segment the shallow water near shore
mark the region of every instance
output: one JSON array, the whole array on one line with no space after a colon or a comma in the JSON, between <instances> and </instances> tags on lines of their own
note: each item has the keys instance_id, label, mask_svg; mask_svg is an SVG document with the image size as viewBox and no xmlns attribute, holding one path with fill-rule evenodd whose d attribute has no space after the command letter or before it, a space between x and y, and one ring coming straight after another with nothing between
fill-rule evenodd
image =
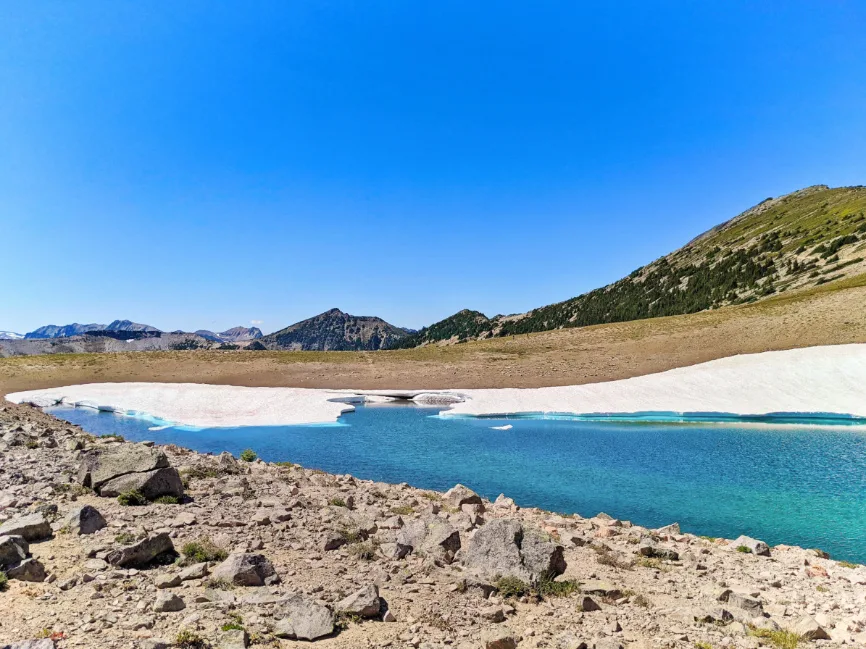
<instances>
[{"instance_id":1,"label":"shallow water near shore","mask_svg":"<svg viewBox=\"0 0 866 649\"><path fill-rule=\"evenodd\" d=\"M601 511L651 528L678 521L685 532L730 538L746 533L772 544L784 543L825 550L834 558L866 563L866 431L855 427L842 430L808 426L758 426L692 423L669 424L524 418L497 419L445 418L436 416L442 409L403 405L367 406L342 416L339 425L194 429L169 426L156 428L153 421L69 407L50 408L46 411L96 434L117 433L132 441L150 440L162 444L172 443L202 452L237 454L251 447L266 461L289 461L325 471L443 491L460 482L491 499L503 492L521 505L589 517ZM509 430L493 429L510 424Z\"/></svg>"}]
</instances>

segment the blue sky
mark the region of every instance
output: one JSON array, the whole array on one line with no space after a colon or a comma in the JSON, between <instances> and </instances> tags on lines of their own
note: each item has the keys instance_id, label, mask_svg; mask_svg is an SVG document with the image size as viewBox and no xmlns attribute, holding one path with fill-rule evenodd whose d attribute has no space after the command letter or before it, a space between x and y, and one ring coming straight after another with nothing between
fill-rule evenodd
<instances>
[{"instance_id":1,"label":"blue sky","mask_svg":"<svg viewBox=\"0 0 866 649\"><path fill-rule=\"evenodd\" d=\"M465 307L507 314L568 298L612 281L767 197L817 183L866 184L866 4L859 2L450 2L129 2L2 1L0 12L0 328L24 332L40 325L128 318L167 329L221 328L258 321L267 332L333 307L419 328Z\"/></svg>"}]
</instances>

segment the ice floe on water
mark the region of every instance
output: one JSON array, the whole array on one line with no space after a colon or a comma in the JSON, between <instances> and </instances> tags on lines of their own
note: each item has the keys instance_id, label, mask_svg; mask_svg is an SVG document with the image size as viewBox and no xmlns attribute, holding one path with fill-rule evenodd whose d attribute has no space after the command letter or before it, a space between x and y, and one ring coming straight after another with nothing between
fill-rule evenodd
<instances>
[{"instance_id":1,"label":"ice floe on water","mask_svg":"<svg viewBox=\"0 0 866 649\"><path fill-rule=\"evenodd\" d=\"M682 415L721 414L740 416L777 414L866 417L866 344L848 344L735 356L636 378L584 385L525 389L381 390L365 391L251 387L198 384L136 383L97 383L15 393L5 397L12 402L31 402L42 407L65 404L152 418L157 425L170 424L198 427L271 426L336 422L342 413L355 409L352 403L378 403L409 399L419 404L449 406L440 416L480 416L538 414L615 416L632 413L670 413Z\"/></svg>"}]
</instances>

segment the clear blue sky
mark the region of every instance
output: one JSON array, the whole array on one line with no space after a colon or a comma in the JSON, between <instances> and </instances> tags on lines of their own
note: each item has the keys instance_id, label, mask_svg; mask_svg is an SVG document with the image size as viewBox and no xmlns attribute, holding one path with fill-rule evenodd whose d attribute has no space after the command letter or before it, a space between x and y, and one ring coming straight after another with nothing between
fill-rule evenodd
<instances>
[{"instance_id":1,"label":"clear blue sky","mask_svg":"<svg viewBox=\"0 0 866 649\"><path fill-rule=\"evenodd\" d=\"M866 184L866 2L832 0L724 2L391 2L33 1L3 0L0 11L0 328L23 332L44 324L132 319L166 329L225 328L258 320L267 332L333 307L418 328L468 306L491 314L516 312L568 298L616 279L763 199L815 183Z\"/></svg>"}]
</instances>

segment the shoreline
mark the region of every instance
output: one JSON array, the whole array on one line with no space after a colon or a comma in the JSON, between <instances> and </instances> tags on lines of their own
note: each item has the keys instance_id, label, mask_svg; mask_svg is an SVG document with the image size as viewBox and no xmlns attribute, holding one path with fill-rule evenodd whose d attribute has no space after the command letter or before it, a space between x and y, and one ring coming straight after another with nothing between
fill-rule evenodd
<instances>
[{"instance_id":1,"label":"shoreline","mask_svg":"<svg viewBox=\"0 0 866 649\"><path fill-rule=\"evenodd\" d=\"M304 388L250 387L189 383L95 383L7 394L6 400L14 403L29 402L39 405L79 404L100 409L140 413L159 421L199 428L333 423L352 408L351 398L408 398L420 403L448 406L441 416L514 417L522 413L565 414L578 417L616 418L629 415L674 413L674 420L698 413L718 414L721 420L732 417L866 418L866 344L847 344L733 356L663 372L614 381L561 387L427 390L331 390Z\"/></svg>"},{"instance_id":2,"label":"shoreline","mask_svg":"<svg viewBox=\"0 0 866 649\"><path fill-rule=\"evenodd\" d=\"M467 649L494 647L491 634L510 637L519 649L577 645L581 639L598 647L642 649L659 646L686 647L702 641L715 646L757 646L764 641L759 632L796 634L805 647L811 639L824 638L823 647L849 646L866 642L866 626L856 612L866 579L866 567L834 561L813 550L782 545L769 549L770 557L740 550L750 539L709 539L681 532L676 524L652 530L601 514L589 518L518 506L508 498L472 500L471 491L438 492L338 475L287 464L231 461L171 445L158 447L190 482L184 503L123 507L113 499L67 488L40 491L0 512L0 521L54 504L60 517L75 506L90 505L103 514L109 526L89 537L64 533L56 523L53 538L29 545L34 559L43 563L49 576L42 583L12 581L0 601L18 623L0 626L0 642L23 640L45 629L63 633L57 647L156 647L185 628L221 648L227 622L241 619L242 632L287 649L296 645L278 638L283 609L297 598L335 612L354 591L373 588L382 601L373 620L354 615L315 642L322 647L452 646ZM113 570L103 561L124 537L165 531L178 550L190 541L207 538L232 552L259 553L270 561L280 580L270 585L213 590L205 575L222 569L216 562L207 563L196 573L170 565L138 570ZM90 436L74 426L28 406L0 405L0 431L20 430L34 442L8 447L0 458L0 469L18 467L30 481L60 485L74 475L82 451L68 449L82 441L89 452L114 452L143 445ZM472 547L496 521L536 530L561 548L566 565L554 591L512 595L474 573ZM460 544L456 554L428 539L425 551L391 554L409 530L422 523ZM360 526L366 540L336 541L347 525ZM0 490L0 499L28 491L11 484ZM223 465L239 467L222 476L210 473ZM185 609L159 608L167 599ZM93 609L94 597L113 604Z\"/></svg>"}]
</instances>

